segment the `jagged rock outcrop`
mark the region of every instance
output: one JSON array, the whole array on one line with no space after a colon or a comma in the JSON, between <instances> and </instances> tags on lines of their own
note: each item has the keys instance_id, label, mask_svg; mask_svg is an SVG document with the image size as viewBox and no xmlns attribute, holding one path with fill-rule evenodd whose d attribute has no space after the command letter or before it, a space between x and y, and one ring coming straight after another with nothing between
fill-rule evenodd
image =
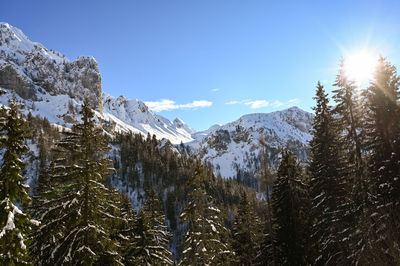
<instances>
[{"instance_id":1,"label":"jagged rock outcrop","mask_svg":"<svg viewBox=\"0 0 400 266\"><path fill-rule=\"evenodd\" d=\"M93 109L100 111L102 110L102 102L101 79L96 60L92 57L80 57L74 61L70 61L66 57L55 51L49 50L39 43L32 42L18 29L6 23L0 23L0 86L6 89L13 90L22 98L26 100L39 100L37 92L46 93L53 95L66 94L73 98L81 100L87 96Z\"/></svg>"}]
</instances>

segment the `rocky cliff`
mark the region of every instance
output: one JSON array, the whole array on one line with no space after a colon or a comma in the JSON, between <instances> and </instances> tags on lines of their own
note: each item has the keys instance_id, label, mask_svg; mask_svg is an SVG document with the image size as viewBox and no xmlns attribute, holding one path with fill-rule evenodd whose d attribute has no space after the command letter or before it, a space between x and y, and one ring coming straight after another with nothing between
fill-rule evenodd
<instances>
[{"instance_id":1,"label":"rocky cliff","mask_svg":"<svg viewBox=\"0 0 400 266\"><path fill-rule=\"evenodd\" d=\"M76 61L71 61L61 54L55 51L49 50L39 43L32 42L28 38L22 31L6 23L0 23L0 87L13 90L22 98L26 100L38 100L38 92L53 95L66 94L81 101L84 97L88 97L93 108L99 111L102 111L102 102L101 79L96 60L92 57L79 57Z\"/></svg>"}]
</instances>

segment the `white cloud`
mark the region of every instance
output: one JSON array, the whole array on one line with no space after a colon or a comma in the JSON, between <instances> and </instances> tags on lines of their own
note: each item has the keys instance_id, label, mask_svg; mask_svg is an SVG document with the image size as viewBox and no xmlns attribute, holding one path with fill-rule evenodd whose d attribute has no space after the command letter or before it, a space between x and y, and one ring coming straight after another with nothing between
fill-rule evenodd
<instances>
[{"instance_id":1,"label":"white cloud","mask_svg":"<svg viewBox=\"0 0 400 266\"><path fill-rule=\"evenodd\" d=\"M230 105L243 104L249 106L253 109L256 109L265 107L269 106L273 108L276 108L288 106L299 103L300 101L299 99L295 98L296 99L291 99L286 102L281 102L283 101L276 100L272 103L270 103L266 100L252 100L248 99L239 101L236 100L227 102L224 104Z\"/></svg>"},{"instance_id":2,"label":"white cloud","mask_svg":"<svg viewBox=\"0 0 400 266\"><path fill-rule=\"evenodd\" d=\"M253 109L256 109L268 106L269 104L269 102L265 100L258 100L254 101L248 101L243 104L247 105L251 105L249 106Z\"/></svg>"},{"instance_id":3,"label":"white cloud","mask_svg":"<svg viewBox=\"0 0 400 266\"><path fill-rule=\"evenodd\" d=\"M224 103L228 105L243 104L247 104L245 103L252 101L249 99L245 99L247 100L235 101L231 101Z\"/></svg>"},{"instance_id":4,"label":"white cloud","mask_svg":"<svg viewBox=\"0 0 400 266\"><path fill-rule=\"evenodd\" d=\"M193 109L206 107L210 107L212 104L212 102L205 100L198 100L190 103L181 105L177 105L179 109L180 108L186 108Z\"/></svg>"},{"instance_id":5,"label":"white cloud","mask_svg":"<svg viewBox=\"0 0 400 266\"><path fill-rule=\"evenodd\" d=\"M153 101L145 102L146 105L153 111L158 112L171 110L180 109L192 109L194 110L198 108L210 107L212 104L212 102L205 100L199 100L195 101L185 104L176 104L176 102L168 99L162 99L159 101Z\"/></svg>"},{"instance_id":6,"label":"white cloud","mask_svg":"<svg viewBox=\"0 0 400 266\"><path fill-rule=\"evenodd\" d=\"M286 103L291 104L296 104L300 102L300 100L296 98L294 99L287 100L289 101Z\"/></svg>"},{"instance_id":7,"label":"white cloud","mask_svg":"<svg viewBox=\"0 0 400 266\"><path fill-rule=\"evenodd\" d=\"M281 101L277 100L276 100L272 103L272 107L276 108L280 107L284 105Z\"/></svg>"},{"instance_id":8,"label":"white cloud","mask_svg":"<svg viewBox=\"0 0 400 266\"><path fill-rule=\"evenodd\" d=\"M220 90L220 88L215 88L210 90L212 91L210 92L216 92Z\"/></svg>"}]
</instances>

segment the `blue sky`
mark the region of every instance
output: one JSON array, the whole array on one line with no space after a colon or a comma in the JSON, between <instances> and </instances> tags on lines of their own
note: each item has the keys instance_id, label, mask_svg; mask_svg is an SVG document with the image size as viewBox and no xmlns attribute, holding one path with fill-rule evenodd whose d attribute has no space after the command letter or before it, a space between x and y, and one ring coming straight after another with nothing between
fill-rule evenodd
<instances>
[{"instance_id":1,"label":"blue sky","mask_svg":"<svg viewBox=\"0 0 400 266\"><path fill-rule=\"evenodd\" d=\"M158 113L170 119L178 117L197 130L203 130L214 124L230 122L247 113L275 111L296 105L310 112L314 104L313 98L317 81L321 80L330 91L341 56L364 48L384 55L398 67L400 63L400 1L304 1L212 0L139 0L135 1L7 1L3 3L0 12L0 20L20 28L31 40L40 42L48 48L59 51L72 60L81 55L92 55L97 59L102 77L102 89L113 96L122 95L147 102Z\"/></svg>"}]
</instances>

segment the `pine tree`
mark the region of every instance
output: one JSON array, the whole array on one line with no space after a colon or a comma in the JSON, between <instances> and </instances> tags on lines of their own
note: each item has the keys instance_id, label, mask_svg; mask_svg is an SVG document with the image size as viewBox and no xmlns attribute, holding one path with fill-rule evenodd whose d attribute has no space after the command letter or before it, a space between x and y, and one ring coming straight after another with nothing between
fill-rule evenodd
<instances>
[{"instance_id":1,"label":"pine tree","mask_svg":"<svg viewBox=\"0 0 400 266\"><path fill-rule=\"evenodd\" d=\"M309 254L317 265L327 264L332 265L338 264L343 265L349 264L347 259L349 250L347 241L349 225L349 211L351 208L348 203L346 187L346 175L341 171L345 168L342 162L342 155L340 151L340 146L338 141L339 131L331 109L327 95L324 90L322 85L318 82L316 96L317 106L314 108L315 112L315 116L313 124L313 138L310 143L311 147L311 159L309 164L310 182L311 212L312 218L311 241L312 239L311 248L315 254Z\"/></svg>"},{"instance_id":2,"label":"pine tree","mask_svg":"<svg viewBox=\"0 0 400 266\"><path fill-rule=\"evenodd\" d=\"M377 263L384 263L388 265L398 265L400 262L400 225L399 221L400 217L400 118L399 95L400 78L397 74L396 68L381 57L378 62L375 75L371 84L367 90L367 110L366 121L368 160L369 181L372 193L370 199L373 207L371 213L373 234L371 239L375 239L370 258Z\"/></svg>"},{"instance_id":3,"label":"pine tree","mask_svg":"<svg viewBox=\"0 0 400 266\"><path fill-rule=\"evenodd\" d=\"M213 265L227 263L231 260L233 253L226 240L227 231L223 224L221 214L221 210L213 204L213 200L206 192L205 187L208 182L208 178L203 167L197 162L194 174L189 180L187 186L189 189L187 196L188 201L180 217L182 223L186 223L187 229L183 246L181 265Z\"/></svg>"},{"instance_id":4,"label":"pine tree","mask_svg":"<svg viewBox=\"0 0 400 266\"><path fill-rule=\"evenodd\" d=\"M303 183L302 170L295 157L290 151L283 151L282 158L277 175L277 179L274 184L272 196L272 204L274 220L276 224L276 243L278 256L277 260L280 265L306 265L306 252L308 228L308 216L309 210L306 184Z\"/></svg>"},{"instance_id":5,"label":"pine tree","mask_svg":"<svg viewBox=\"0 0 400 266\"><path fill-rule=\"evenodd\" d=\"M341 62L339 70L334 86L337 87L333 92L333 98L336 102L336 106L333 111L336 119L339 131L338 145L344 155L342 163L345 167L342 170L342 174L345 175L349 184L351 205L351 213L349 216L352 225L347 232L348 237L346 239L351 247L351 252L350 256L354 261L359 261L365 252L366 238L362 228L367 219L367 199L368 189L366 175L366 167L363 155L363 138L364 132L362 119L363 115L361 91L356 85L356 83L348 78L345 72L344 62Z\"/></svg>"},{"instance_id":6,"label":"pine tree","mask_svg":"<svg viewBox=\"0 0 400 266\"><path fill-rule=\"evenodd\" d=\"M135 229L136 233L133 251L134 260L132 265L172 265L174 264L171 251L168 248L168 246L170 235L165 224L165 216L164 216L161 203L153 188L149 190L146 196L146 200L138 217Z\"/></svg>"},{"instance_id":7,"label":"pine tree","mask_svg":"<svg viewBox=\"0 0 400 266\"><path fill-rule=\"evenodd\" d=\"M126 194L122 194L115 191L114 197L119 197L119 201L113 200L114 203L118 203L119 209L119 219L114 221L112 233L110 234L110 238L118 242L118 251L122 259L121 261L123 265L134 265L135 258L134 253L136 242L136 234L137 214L129 198Z\"/></svg>"},{"instance_id":8,"label":"pine tree","mask_svg":"<svg viewBox=\"0 0 400 266\"><path fill-rule=\"evenodd\" d=\"M29 215L22 210L27 207L30 201L28 193L29 187L25 183L27 179L21 175L25 165L21 160L21 156L29 150L24 141L25 136L27 135L26 122L18 111L15 99L10 102L10 107L8 111L3 107L0 113L5 116L0 117L0 127L1 133L0 146L4 151L0 172L0 264L5 265L14 265L29 264L29 256L27 248L27 237L33 225L39 225L37 221L30 219Z\"/></svg>"},{"instance_id":9,"label":"pine tree","mask_svg":"<svg viewBox=\"0 0 400 266\"><path fill-rule=\"evenodd\" d=\"M267 211L264 218L263 231L262 241L261 241L256 259L257 265L278 265L277 256L278 258L278 253L276 245L276 238L275 234L276 230L276 225L273 220L272 205L271 198L272 192L272 188L275 177L268 165L267 140L267 138L260 138L260 144L261 172L259 177L260 187L265 190L266 203L267 203L266 207Z\"/></svg>"},{"instance_id":10,"label":"pine tree","mask_svg":"<svg viewBox=\"0 0 400 266\"><path fill-rule=\"evenodd\" d=\"M234 220L232 228L232 247L236 255L236 262L241 265L251 265L253 261L257 254L258 236L256 227L258 220L250 203L247 197L247 193L243 191L241 199L239 203L238 212Z\"/></svg>"},{"instance_id":11,"label":"pine tree","mask_svg":"<svg viewBox=\"0 0 400 266\"><path fill-rule=\"evenodd\" d=\"M105 157L109 149L108 145L101 129L95 126L94 114L85 100L80 113L82 117L82 123L74 125L70 132L65 132L65 136L57 145L57 157L49 169L48 177L51 183L51 189L44 194L43 205L38 208L36 215L40 215L43 225L35 234L42 242L32 246L38 260L44 264L83 264L87 265L94 264L120 264L120 258L116 250L116 243L109 236L108 223L117 218L109 211L117 206L105 199L110 192L102 183L111 173L111 160Z\"/></svg>"},{"instance_id":12,"label":"pine tree","mask_svg":"<svg viewBox=\"0 0 400 266\"><path fill-rule=\"evenodd\" d=\"M333 111L338 122L340 136L339 141L346 154L346 157L344 157L347 170L347 174L352 181L352 194L357 195L354 199L356 205L363 207L365 203L366 199L367 190L365 182L364 160L362 155L363 145L361 132L363 131L362 124L362 115L363 117L361 102L362 101L360 89L356 86L354 81L350 80L346 75L344 68L344 62L342 62L334 85L338 88L333 91L333 98L336 103L336 105Z\"/></svg>"}]
</instances>

